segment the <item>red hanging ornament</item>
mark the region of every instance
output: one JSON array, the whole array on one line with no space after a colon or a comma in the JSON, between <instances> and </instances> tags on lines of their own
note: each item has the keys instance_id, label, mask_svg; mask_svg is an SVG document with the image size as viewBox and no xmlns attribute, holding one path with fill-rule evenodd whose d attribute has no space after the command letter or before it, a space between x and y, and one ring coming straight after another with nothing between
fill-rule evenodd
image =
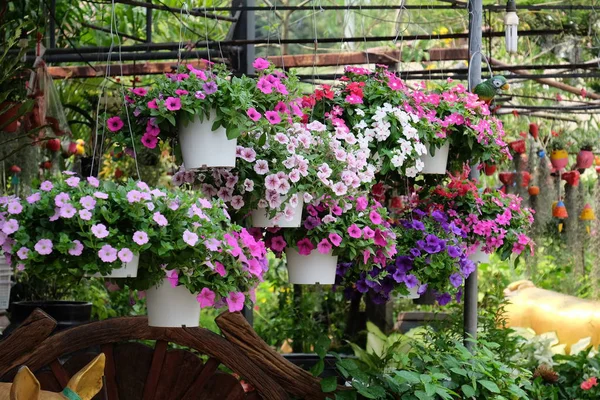
<instances>
[{"instance_id":1,"label":"red hanging ornament","mask_svg":"<svg viewBox=\"0 0 600 400\"><path fill-rule=\"evenodd\" d=\"M535 123L530 123L529 128L529 132L534 139L537 140L539 137L539 126Z\"/></svg>"},{"instance_id":2,"label":"red hanging ornament","mask_svg":"<svg viewBox=\"0 0 600 400\"><path fill-rule=\"evenodd\" d=\"M519 154L524 154L526 151L526 143L524 139L519 140L513 141L509 143L510 148L516 153Z\"/></svg>"}]
</instances>

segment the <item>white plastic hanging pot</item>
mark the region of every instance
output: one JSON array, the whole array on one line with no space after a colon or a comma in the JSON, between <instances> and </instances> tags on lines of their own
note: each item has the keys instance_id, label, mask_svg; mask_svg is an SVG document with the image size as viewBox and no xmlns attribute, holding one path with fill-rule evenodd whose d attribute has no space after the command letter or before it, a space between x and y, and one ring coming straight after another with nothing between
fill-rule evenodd
<instances>
[{"instance_id":1,"label":"white plastic hanging pot","mask_svg":"<svg viewBox=\"0 0 600 400\"><path fill-rule=\"evenodd\" d=\"M424 167L421 173L424 174L445 174L447 169L447 164L449 149L449 144L447 141L443 146L435 150L435 155L433 156L429 155L429 146L426 144L428 150L428 154L424 155L421 155L420 159L424 163Z\"/></svg>"},{"instance_id":2,"label":"white plastic hanging pot","mask_svg":"<svg viewBox=\"0 0 600 400\"><path fill-rule=\"evenodd\" d=\"M303 197L300 193L298 196L298 204L293 209L294 211L293 218L287 219L283 213L284 212L279 213L273 218L268 218L268 213L266 209L257 209L251 212L252 222L252 226L258 228L270 228L274 227L287 228L297 228L301 226L303 205L304 205Z\"/></svg>"},{"instance_id":3,"label":"white plastic hanging pot","mask_svg":"<svg viewBox=\"0 0 600 400\"><path fill-rule=\"evenodd\" d=\"M179 137L184 167L188 170L204 167L235 167L236 155L237 139L230 140L227 138L225 128L221 127L212 132L212 126L216 118L216 111L211 111L209 118L202 121L196 116L186 125L180 122L178 123Z\"/></svg>"},{"instance_id":4,"label":"white plastic hanging pot","mask_svg":"<svg viewBox=\"0 0 600 400\"><path fill-rule=\"evenodd\" d=\"M475 252L468 256L468 258L476 264L483 263L488 263L491 255L482 251L480 245Z\"/></svg>"},{"instance_id":5,"label":"white plastic hanging pot","mask_svg":"<svg viewBox=\"0 0 600 400\"><path fill-rule=\"evenodd\" d=\"M165 279L157 286L149 288L146 292L146 299L148 318L148 325L155 327L198 327L200 316L200 306L196 299L196 295L190 292L186 287L181 285L174 287Z\"/></svg>"},{"instance_id":6,"label":"white plastic hanging pot","mask_svg":"<svg viewBox=\"0 0 600 400\"><path fill-rule=\"evenodd\" d=\"M297 250L288 247L286 254L289 282L293 284L334 284L335 280L338 256L333 256L331 252L327 254L321 254L315 249L308 255L300 255Z\"/></svg>"},{"instance_id":7,"label":"white plastic hanging pot","mask_svg":"<svg viewBox=\"0 0 600 400\"><path fill-rule=\"evenodd\" d=\"M139 264L139 255L134 255L132 260L127 263L123 263L121 268L114 269L107 275L103 275L103 277L108 278L133 278L137 277L138 268Z\"/></svg>"}]
</instances>

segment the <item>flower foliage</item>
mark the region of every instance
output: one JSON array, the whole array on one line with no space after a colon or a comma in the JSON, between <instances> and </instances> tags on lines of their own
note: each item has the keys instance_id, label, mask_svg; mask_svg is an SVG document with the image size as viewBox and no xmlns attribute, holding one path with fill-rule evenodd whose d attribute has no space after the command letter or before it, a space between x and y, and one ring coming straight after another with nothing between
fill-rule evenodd
<instances>
[{"instance_id":1,"label":"flower foliage","mask_svg":"<svg viewBox=\"0 0 600 400\"><path fill-rule=\"evenodd\" d=\"M423 83L412 90L394 73L381 66L374 71L353 67L346 67L346 72L337 88L325 87L303 101L303 105L317 109L314 115L326 115L338 126L346 127L356 132L359 142L370 149L374 157L379 160L378 171L381 175L396 180L401 176L415 177L423 168L422 155L434 151L448 141L451 145L452 157L452 168L460 168L466 162L501 161L511 156L503 139L504 133L502 124L497 118L490 116L488 105L479 101L477 96L466 91L465 86L449 84L428 91Z\"/></svg>"},{"instance_id":2,"label":"flower foliage","mask_svg":"<svg viewBox=\"0 0 600 400\"><path fill-rule=\"evenodd\" d=\"M374 176L374 167L367 162L368 153L357 146L355 137L349 132L343 135L333 134L326 125L315 121L307 125L296 123L287 130L266 137L265 143L261 145L260 132L252 132L240 138L235 169L214 169L210 171L203 171L197 176L205 196L218 197L243 216L256 209L265 209L270 216L279 219L293 219L295 210L302 201L318 203L324 198L336 200L342 205L348 195L357 196L366 192ZM184 171L174 176L176 184L184 181Z\"/></svg>"},{"instance_id":3,"label":"flower foliage","mask_svg":"<svg viewBox=\"0 0 600 400\"><path fill-rule=\"evenodd\" d=\"M107 127L111 134L112 141L126 148L133 148L141 143L145 148L155 149L159 140L175 137L177 124L187 124L197 119L201 121L211 121L213 131L223 126L229 139L237 138L243 131L251 129L266 131L279 124L286 124L293 115L301 116L300 100L296 95L297 78L278 70L264 60L261 59L258 78L232 76L223 65L206 62L208 69L197 69L191 64L181 68L176 73L161 75L149 89L141 87L133 89L125 98L126 106L121 115L112 117L107 120Z\"/></svg>"},{"instance_id":4,"label":"flower foliage","mask_svg":"<svg viewBox=\"0 0 600 400\"><path fill-rule=\"evenodd\" d=\"M235 299L235 306L229 306L231 311L239 311L243 305L245 296L261 279L267 268L265 247L244 230L232 224L222 202L212 202L198 197L192 192L151 189L143 182L128 181L125 185L99 181L92 177L84 181L74 176L45 182L26 199L3 198L0 207L0 239L5 253L16 267L40 278L52 273L71 281L96 273L106 274L139 255L141 259L139 276L132 285L144 290L166 278L175 286L182 283L193 293L198 293L201 306L211 306L220 300ZM212 293L209 302L202 294Z\"/></svg>"}]
</instances>

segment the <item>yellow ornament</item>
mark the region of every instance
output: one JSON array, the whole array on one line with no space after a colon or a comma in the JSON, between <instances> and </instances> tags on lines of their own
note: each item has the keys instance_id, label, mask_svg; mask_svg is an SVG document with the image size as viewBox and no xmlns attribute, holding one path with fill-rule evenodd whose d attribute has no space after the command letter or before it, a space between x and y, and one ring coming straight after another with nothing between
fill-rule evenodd
<instances>
[{"instance_id":1,"label":"yellow ornament","mask_svg":"<svg viewBox=\"0 0 600 400\"><path fill-rule=\"evenodd\" d=\"M579 216L580 220L585 221L591 221L596 220L596 217L594 211L589 204L590 203L586 203ZM590 227L589 223L586 223L586 230L589 235L590 232Z\"/></svg>"}]
</instances>

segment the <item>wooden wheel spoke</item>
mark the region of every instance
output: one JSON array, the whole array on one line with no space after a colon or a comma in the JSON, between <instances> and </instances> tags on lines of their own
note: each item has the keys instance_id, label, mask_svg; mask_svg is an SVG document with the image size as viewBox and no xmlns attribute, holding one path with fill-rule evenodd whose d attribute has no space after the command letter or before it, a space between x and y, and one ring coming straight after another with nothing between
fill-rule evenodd
<instances>
[{"instance_id":1,"label":"wooden wheel spoke","mask_svg":"<svg viewBox=\"0 0 600 400\"><path fill-rule=\"evenodd\" d=\"M156 342L151 366L144 388L143 400L153 400L157 389L166 353L168 345L168 342L160 340Z\"/></svg>"},{"instance_id":2,"label":"wooden wheel spoke","mask_svg":"<svg viewBox=\"0 0 600 400\"><path fill-rule=\"evenodd\" d=\"M111 344L106 344L101 346L101 350L105 355L106 359L105 368L105 382L104 389L108 400L119 400L118 390L116 378L116 371L114 358L113 345Z\"/></svg>"},{"instance_id":3,"label":"wooden wheel spoke","mask_svg":"<svg viewBox=\"0 0 600 400\"><path fill-rule=\"evenodd\" d=\"M50 368L53 374L57 380L59 384L63 387L66 387L70 378L69 374L68 373L60 362L59 359L56 359L49 364Z\"/></svg>"}]
</instances>

